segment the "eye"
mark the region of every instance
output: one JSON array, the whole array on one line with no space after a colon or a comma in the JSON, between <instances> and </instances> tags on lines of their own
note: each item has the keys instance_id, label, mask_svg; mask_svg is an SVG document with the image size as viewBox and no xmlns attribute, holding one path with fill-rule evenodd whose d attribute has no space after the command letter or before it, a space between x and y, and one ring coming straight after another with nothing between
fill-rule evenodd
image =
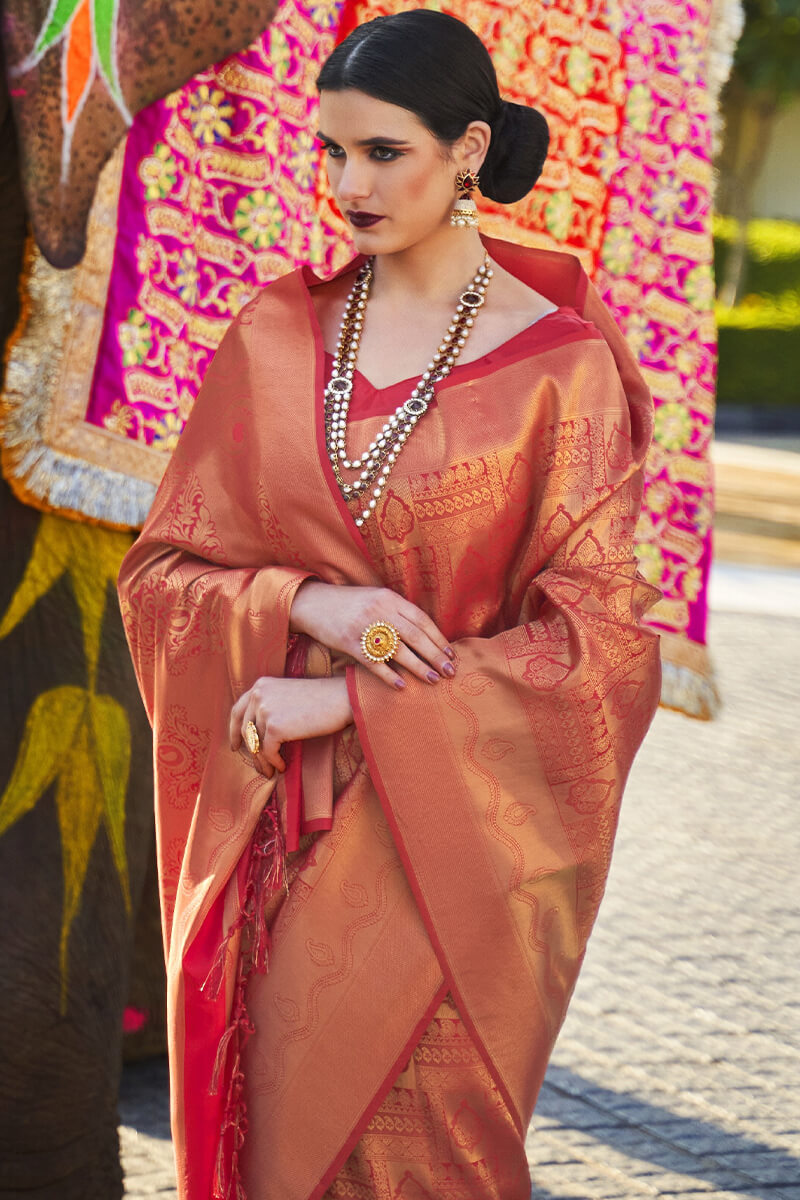
<instances>
[{"instance_id":1,"label":"eye","mask_svg":"<svg viewBox=\"0 0 800 1200\"><path fill-rule=\"evenodd\" d=\"M321 150L326 153L329 158L339 158L344 156L344 152L341 147L334 143L333 142L321 141L320 146Z\"/></svg>"},{"instance_id":2,"label":"eye","mask_svg":"<svg viewBox=\"0 0 800 1200\"><path fill-rule=\"evenodd\" d=\"M372 156L378 161L385 162L389 162L393 161L401 156L401 152L391 147L385 146L375 146L372 152Z\"/></svg>"}]
</instances>

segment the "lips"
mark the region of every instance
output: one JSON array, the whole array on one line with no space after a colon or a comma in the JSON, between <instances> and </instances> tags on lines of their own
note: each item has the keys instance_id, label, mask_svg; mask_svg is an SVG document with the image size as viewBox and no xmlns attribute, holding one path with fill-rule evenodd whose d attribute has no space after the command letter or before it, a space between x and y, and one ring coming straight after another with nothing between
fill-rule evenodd
<instances>
[{"instance_id":1,"label":"lips","mask_svg":"<svg viewBox=\"0 0 800 1200\"><path fill-rule=\"evenodd\" d=\"M384 219L382 216L364 212L347 210L347 218L352 225L357 228L367 228Z\"/></svg>"}]
</instances>

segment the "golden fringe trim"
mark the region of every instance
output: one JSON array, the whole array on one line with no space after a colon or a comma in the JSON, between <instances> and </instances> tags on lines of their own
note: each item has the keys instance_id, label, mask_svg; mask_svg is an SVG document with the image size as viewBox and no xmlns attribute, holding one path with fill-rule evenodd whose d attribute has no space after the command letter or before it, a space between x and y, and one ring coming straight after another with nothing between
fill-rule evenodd
<instances>
[{"instance_id":1,"label":"golden fringe trim","mask_svg":"<svg viewBox=\"0 0 800 1200\"><path fill-rule=\"evenodd\" d=\"M18 459L14 453L18 446L13 421L7 421L4 430L3 464L5 476L17 498L35 508L87 524L97 525L122 531L134 531L141 528L155 496L156 488L151 484L121 473L97 467L46 447L41 440L33 444L31 438Z\"/></svg>"},{"instance_id":2,"label":"golden fringe trim","mask_svg":"<svg viewBox=\"0 0 800 1200\"><path fill-rule=\"evenodd\" d=\"M85 342L91 335L86 314L93 315L98 336L108 282L108 266L113 248L113 215L116 211L122 150L118 150L103 170L90 220L89 239L83 263L66 271L52 267L37 248L33 238L27 238L19 283L20 315L6 346L4 389L0 405L0 434L3 472L17 499L38 509L86 523L130 531L141 527L154 498L157 484L121 469L103 466L103 455L128 451L99 443L94 462L81 455L79 423L65 416L62 427L48 440L55 408L61 412L67 400L80 410L90 397L82 385L94 372L94 346ZM71 338L76 338L86 368L77 380L63 372ZM97 240L95 225L99 225L105 239L97 255L91 250ZM66 435L67 447L57 445Z\"/></svg>"},{"instance_id":3,"label":"golden fringe trim","mask_svg":"<svg viewBox=\"0 0 800 1200\"><path fill-rule=\"evenodd\" d=\"M707 61L707 85L709 97L709 112L712 134L712 153L715 158L720 152L724 128L724 120L719 101L721 92L730 75L736 45L743 29L744 15L742 0L712 0Z\"/></svg>"},{"instance_id":4,"label":"golden fringe trim","mask_svg":"<svg viewBox=\"0 0 800 1200\"><path fill-rule=\"evenodd\" d=\"M661 632L662 676L661 706L681 712L685 715L699 720L712 720L719 714L722 703L717 686L712 662L707 647L691 641L682 635Z\"/></svg>"},{"instance_id":5,"label":"golden fringe trim","mask_svg":"<svg viewBox=\"0 0 800 1200\"><path fill-rule=\"evenodd\" d=\"M29 238L20 283L20 315L5 352L5 381L0 418L3 473L18 499L35 508L84 522L126 530L140 529L154 498L157 486L118 471L87 463L84 459L50 447L44 437L64 352L64 337L53 339L53 329L67 329L77 269L58 271L48 265Z\"/></svg>"}]
</instances>

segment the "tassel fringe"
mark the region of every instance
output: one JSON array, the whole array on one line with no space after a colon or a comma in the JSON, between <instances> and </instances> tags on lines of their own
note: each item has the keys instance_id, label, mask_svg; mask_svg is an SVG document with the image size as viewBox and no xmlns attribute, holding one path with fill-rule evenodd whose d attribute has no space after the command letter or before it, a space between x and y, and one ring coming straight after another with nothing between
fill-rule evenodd
<instances>
[{"instance_id":1,"label":"tassel fringe","mask_svg":"<svg viewBox=\"0 0 800 1200\"><path fill-rule=\"evenodd\" d=\"M285 856L285 843L276 809L268 806L263 810L254 834L242 909L224 937L201 989L212 1000L218 997L225 978L225 969L231 940L239 931L249 933L249 938L244 940L238 957L230 1023L219 1041L210 1087L211 1094L218 1094L227 1070L228 1080L213 1181L213 1200L247 1200L241 1176L239 1159L247 1130L247 1121L242 1064L244 1046L255 1028L246 1006L245 995L248 982L256 974L264 974L268 970L271 941L266 918L266 906L271 897L282 889L288 893Z\"/></svg>"}]
</instances>

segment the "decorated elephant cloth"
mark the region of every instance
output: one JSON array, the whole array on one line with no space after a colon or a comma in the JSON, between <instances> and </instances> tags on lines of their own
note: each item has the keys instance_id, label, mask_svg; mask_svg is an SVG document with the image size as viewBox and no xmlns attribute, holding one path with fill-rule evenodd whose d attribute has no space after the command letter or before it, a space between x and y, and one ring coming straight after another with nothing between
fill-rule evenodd
<instances>
[{"instance_id":1,"label":"decorated elephant cloth","mask_svg":"<svg viewBox=\"0 0 800 1200\"><path fill-rule=\"evenodd\" d=\"M121 8L117 0L4 0L2 37L5 61L21 142L21 166L29 214L38 245L51 263L62 268L74 266L82 258L86 243L86 225L100 169L137 112L181 84L212 61L237 50L263 31L275 8L275 0L226 0L225 5L186 3L165 5L159 0L141 0Z\"/></svg>"},{"instance_id":2,"label":"decorated elephant cloth","mask_svg":"<svg viewBox=\"0 0 800 1200\"><path fill-rule=\"evenodd\" d=\"M444 1026L466 1054L440 1078L447 1097L373 1180L376 1196L447 1194L457 1200L520 1200L530 1192L524 1137L604 889L624 781L659 700L659 637L640 620L659 594L637 571L633 548L653 406L630 350L574 257L488 239L489 255L557 305L510 354L465 363L436 388L436 403L404 447L374 518L359 528L336 483L324 443L324 348L310 292L321 283L307 268L292 272L261 291L237 316L216 354L143 529L120 572L121 610L145 704L154 726L159 854L167 953L173 1129L181 1200L247 1196L248 1200L308 1200L353 1193L351 1151L375 1163L362 1139L409 1058ZM333 584L390 587L426 610L455 648L456 675L433 686L410 677L402 694L358 663L332 663L326 648L288 633L293 594L309 575ZM301 745L302 809L293 823L287 784L267 780L229 740L230 708L260 675L323 674L345 670L356 726ZM381 415L354 419L355 445L375 438ZM284 837L297 852L287 880L283 867ZM424 1108L415 1087L405 1087L408 1105Z\"/></svg>"},{"instance_id":3,"label":"decorated elephant cloth","mask_svg":"<svg viewBox=\"0 0 800 1200\"><path fill-rule=\"evenodd\" d=\"M136 116L128 136L104 171L91 215L86 256L74 272L55 272L34 252L27 268L27 308L9 364L3 458L5 472L21 498L75 517L129 528L141 525L223 331L260 286L301 262L332 270L349 254L346 230L316 169L314 76L335 42L357 23L410 4L375 0L282 0L271 25L248 48L211 67ZM655 439L647 461L645 503L636 535L641 570L664 594L647 619L660 631L664 665L663 702L696 716L712 716L717 699L706 645L712 499L709 455L714 403L715 341L710 220L712 128L726 39L711 39L736 1L712 3L644 5L638 0L500 3L496 0L454 0L447 9L473 26L492 53L504 95L537 104L551 125L551 152L535 191L515 206L481 205L484 232L523 244L570 250L593 278L637 356L656 403Z\"/></svg>"}]
</instances>

